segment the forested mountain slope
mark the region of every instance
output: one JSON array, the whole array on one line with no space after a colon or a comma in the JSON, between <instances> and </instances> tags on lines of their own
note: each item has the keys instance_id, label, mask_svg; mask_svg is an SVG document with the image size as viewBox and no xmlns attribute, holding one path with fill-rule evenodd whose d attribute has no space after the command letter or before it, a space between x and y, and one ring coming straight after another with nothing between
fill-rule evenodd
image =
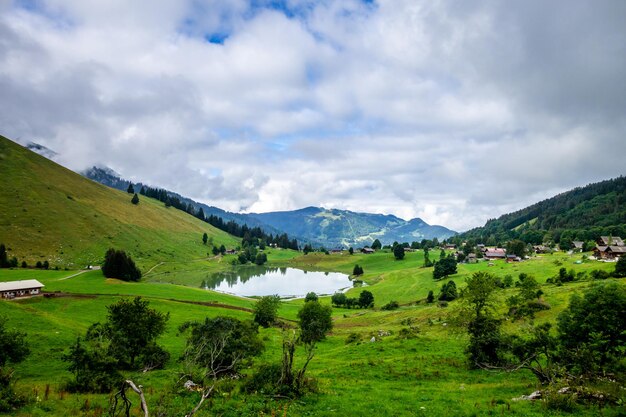
<instances>
[{"instance_id":1,"label":"forested mountain slope","mask_svg":"<svg viewBox=\"0 0 626 417\"><path fill-rule=\"evenodd\" d=\"M459 236L459 239L470 239L489 244L515 238L519 238L529 243L538 244L547 239L551 239L558 244L562 238L567 241L576 240L591 240L603 235L626 236L626 177L622 177L591 184L568 191L525 208L490 220L483 226L468 231Z\"/></svg>"}]
</instances>

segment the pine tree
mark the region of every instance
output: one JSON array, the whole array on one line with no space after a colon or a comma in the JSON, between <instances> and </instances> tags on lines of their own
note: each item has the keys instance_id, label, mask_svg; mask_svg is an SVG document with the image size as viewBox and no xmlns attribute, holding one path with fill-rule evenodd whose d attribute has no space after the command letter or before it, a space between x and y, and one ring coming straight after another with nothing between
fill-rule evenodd
<instances>
[{"instance_id":1,"label":"pine tree","mask_svg":"<svg viewBox=\"0 0 626 417\"><path fill-rule=\"evenodd\" d=\"M0 244L0 268L7 268L8 266L8 259L5 245L4 244Z\"/></svg>"},{"instance_id":2,"label":"pine tree","mask_svg":"<svg viewBox=\"0 0 626 417\"><path fill-rule=\"evenodd\" d=\"M139 202L139 198L137 194L135 193L133 196L132 200L131 198L131 203L135 205L137 205Z\"/></svg>"},{"instance_id":3,"label":"pine tree","mask_svg":"<svg viewBox=\"0 0 626 417\"><path fill-rule=\"evenodd\" d=\"M127 189L127 193L132 194L134 194L135 193L132 183L129 183L129 185Z\"/></svg>"},{"instance_id":4,"label":"pine tree","mask_svg":"<svg viewBox=\"0 0 626 417\"><path fill-rule=\"evenodd\" d=\"M202 240L205 245L206 245L208 240L208 236L206 232L205 232L202 237Z\"/></svg>"}]
</instances>

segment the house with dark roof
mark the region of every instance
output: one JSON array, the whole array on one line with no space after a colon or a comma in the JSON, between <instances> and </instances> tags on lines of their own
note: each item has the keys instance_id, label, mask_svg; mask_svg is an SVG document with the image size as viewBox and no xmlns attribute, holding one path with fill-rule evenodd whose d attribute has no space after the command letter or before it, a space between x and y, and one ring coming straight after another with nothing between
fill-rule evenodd
<instances>
[{"instance_id":1,"label":"house with dark roof","mask_svg":"<svg viewBox=\"0 0 626 417\"><path fill-rule=\"evenodd\" d=\"M584 242L582 241L573 241L572 243L574 252L575 251L580 252L584 249L583 248Z\"/></svg>"},{"instance_id":2,"label":"house with dark roof","mask_svg":"<svg viewBox=\"0 0 626 417\"><path fill-rule=\"evenodd\" d=\"M487 259L505 259L506 257L506 250L502 248L487 248L487 249L484 253L484 258Z\"/></svg>"},{"instance_id":3,"label":"house with dark roof","mask_svg":"<svg viewBox=\"0 0 626 417\"><path fill-rule=\"evenodd\" d=\"M597 245L594 251L594 255L599 259L614 259L618 257L624 256L626 253L626 246L621 238L622 237L610 236L601 236L597 241Z\"/></svg>"}]
</instances>

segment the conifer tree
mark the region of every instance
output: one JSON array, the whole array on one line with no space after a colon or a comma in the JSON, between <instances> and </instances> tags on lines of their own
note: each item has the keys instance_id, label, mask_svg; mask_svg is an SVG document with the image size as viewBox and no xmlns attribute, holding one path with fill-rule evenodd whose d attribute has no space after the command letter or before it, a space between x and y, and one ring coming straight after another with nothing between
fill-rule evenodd
<instances>
[{"instance_id":1,"label":"conifer tree","mask_svg":"<svg viewBox=\"0 0 626 417\"><path fill-rule=\"evenodd\" d=\"M132 194L134 194L135 193L132 183L129 183L129 185L127 189L127 193Z\"/></svg>"},{"instance_id":2,"label":"conifer tree","mask_svg":"<svg viewBox=\"0 0 626 417\"><path fill-rule=\"evenodd\" d=\"M139 202L139 198L137 194L135 193L132 198L131 201L132 204L137 205Z\"/></svg>"}]
</instances>

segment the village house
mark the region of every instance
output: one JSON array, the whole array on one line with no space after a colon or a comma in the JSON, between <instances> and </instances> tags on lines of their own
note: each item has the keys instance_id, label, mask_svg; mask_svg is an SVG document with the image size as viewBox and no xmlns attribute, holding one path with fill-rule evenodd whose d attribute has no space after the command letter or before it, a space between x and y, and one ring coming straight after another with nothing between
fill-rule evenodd
<instances>
[{"instance_id":1,"label":"village house","mask_svg":"<svg viewBox=\"0 0 626 417\"><path fill-rule=\"evenodd\" d=\"M370 254L375 253L375 250L370 248L365 248L361 249L361 252L365 254Z\"/></svg>"},{"instance_id":2,"label":"village house","mask_svg":"<svg viewBox=\"0 0 626 417\"><path fill-rule=\"evenodd\" d=\"M577 252L582 252L584 243L583 241L573 241L572 244L573 246L573 250Z\"/></svg>"},{"instance_id":3,"label":"village house","mask_svg":"<svg viewBox=\"0 0 626 417\"><path fill-rule=\"evenodd\" d=\"M506 257L506 250L502 248L485 248L487 249L484 253L484 258L489 260L496 259L505 259Z\"/></svg>"},{"instance_id":4,"label":"village house","mask_svg":"<svg viewBox=\"0 0 626 417\"><path fill-rule=\"evenodd\" d=\"M597 259L615 259L616 257L620 257L626 254L626 246L621 238L622 237L610 236L601 236L597 241L597 245L594 250L594 254Z\"/></svg>"},{"instance_id":5,"label":"village house","mask_svg":"<svg viewBox=\"0 0 626 417\"><path fill-rule=\"evenodd\" d=\"M39 295L44 285L36 280L19 280L21 281L0 282L0 298L5 299L11 299L30 296Z\"/></svg>"}]
</instances>

